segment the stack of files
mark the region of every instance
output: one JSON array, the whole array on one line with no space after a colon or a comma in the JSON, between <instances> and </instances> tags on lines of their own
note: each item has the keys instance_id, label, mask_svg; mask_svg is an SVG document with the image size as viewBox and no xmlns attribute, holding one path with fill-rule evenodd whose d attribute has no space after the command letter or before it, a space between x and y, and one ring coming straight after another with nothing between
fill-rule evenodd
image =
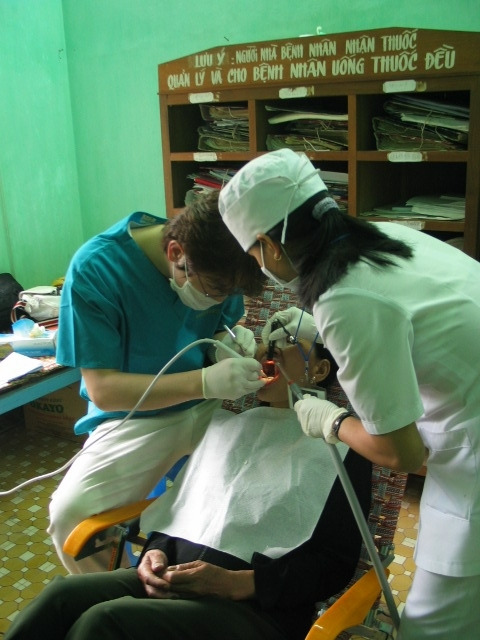
<instances>
[{"instance_id":1,"label":"stack of files","mask_svg":"<svg viewBox=\"0 0 480 640\"><path fill-rule=\"evenodd\" d=\"M270 151L282 148L290 148L296 151L314 151L343 150L348 148L348 114L342 113L304 111L300 110L290 110L266 105L266 110L276 114L268 118L269 124L280 125L280 132L268 134L266 140L266 148Z\"/></svg>"},{"instance_id":2,"label":"stack of files","mask_svg":"<svg viewBox=\"0 0 480 640\"><path fill-rule=\"evenodd\" d=\"M365 216L375 216L393 218L410 218L452 221L463 220L465 217L465 197L449 195L426 195L412 197L404 203L398 203L379 207L375 207L373 211L366 212L361 215Z\"/></svg>"},{"instance_id":3,"label":"stack of files","mask_svg":"<svg viewBox=\"0 0 480 640\"><path fill-rule=\"evenodd\" d=\"M341 172L327 171L321 170L320 176L327 187L329 194L336 202L340 210L344 211L348 211L348 173Z\"/></svg>"},{"instance_id":4,"label":"stack of files","mask_svg":"<svg viewBox=\"0 0 480 640\"><path fill-rule=\"evenodd\" d=\"M196 172L188 175L187 178L192 179L194 183L194 187L187 192L185 198L185 205L191 204L198 195L204 194L214 190L220 190L235 174L237 169L216 166L208 167L202 166Z\"/></svg>"},{"instance_id":5,"label":"stack of files","mask_svg":"<svg viewBox=\"0 0 480 640\"><path fill-rule=\"evenodd\" d=\"M449 104L442 101L430 100L402 94L393 96L392 99L386 101L384 105L385 111L405 122L415 123L433 127L437 126L462 132L468 133L469 129L469 108L461 105Z\"/></svg>"},{"instance_id":6,"label":"stack of files","mask_svg":"<svg viewBox=\"0 0 480 640\"><path fill-rule=\"evenodd\" d=\"M224 151L228 152L237 151L249 151L249 129L248 108L242 105L208 105L202 104L200 107L201 114L206 124L198 128L199 139L198 142L198 150L203 151Z\"/></svg>"},{"instance_id":7,"label":"stack of files","mask_svg":"<svg viewBox=\"0 0 480 640\"><path fill-rule=\"evenodd\" d=\"M200 109L202 117L205 121L224 120L243 120L248 119L248 106L244 104L237 104L200 104Z\"/></svg>"},{"instance_id":8,"label":"stack of files","mask_svg":"<svg viewBox=\"0 0 480 640\"><path fill-rule=\"evenodd\" d=\"M438 127L434 129L425 126L409 125L391 118L379 116L373 118L373 128L376 141L377 149L383 151L432 151L465 150L469 135Z\"/></svg>"},{"instance_id":9,"label":"stack of files","mask_svg":"<svg viewBox=\"0 0 480 640\"><path fill-rule=\"evenodd\" d=\"M460 105L448 104L441 101L430 100L401 94L393 96L384 103L384 109L387 115L373 118L373 127L378 150L401 150L405 151L432 150L444 150L465 149L468 143L469 119L469 109Z\"/></svg>"}]
</instances>

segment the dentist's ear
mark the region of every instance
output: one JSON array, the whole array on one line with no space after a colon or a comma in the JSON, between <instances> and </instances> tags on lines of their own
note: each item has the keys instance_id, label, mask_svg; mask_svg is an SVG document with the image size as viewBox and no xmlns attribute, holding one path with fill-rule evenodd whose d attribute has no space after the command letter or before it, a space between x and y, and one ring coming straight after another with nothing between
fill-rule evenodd
<instances>
[{"instance_id":1,"label":"dentist's ear","mask_svg":"<svg viewBox=\"0 0 480 640\"><path fill-rule=\"evenodd\" d=\"M182 246L175 240L169 240L166 250L166 255L169 261L176 263L185 255Z\"/></svg>"}]
</instances>

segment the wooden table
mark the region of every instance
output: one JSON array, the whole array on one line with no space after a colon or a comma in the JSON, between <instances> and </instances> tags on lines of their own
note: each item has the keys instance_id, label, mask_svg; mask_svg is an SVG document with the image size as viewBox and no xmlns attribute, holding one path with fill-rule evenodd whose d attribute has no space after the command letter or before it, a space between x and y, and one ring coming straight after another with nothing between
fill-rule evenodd
<instances>
[{"instance_id":1,"label":"wooden table","mask_svg":"<svg viewBox=\"0 0 480 640\"><path fill-rule=\"evenodd\" d=\"M24 376L20 379L0 385L0 415L67 386L80 380L81 376L79 368L64 367L56 363L54 355L38 358L44 362L44 370Z\"/></svg>"}]
</instances>

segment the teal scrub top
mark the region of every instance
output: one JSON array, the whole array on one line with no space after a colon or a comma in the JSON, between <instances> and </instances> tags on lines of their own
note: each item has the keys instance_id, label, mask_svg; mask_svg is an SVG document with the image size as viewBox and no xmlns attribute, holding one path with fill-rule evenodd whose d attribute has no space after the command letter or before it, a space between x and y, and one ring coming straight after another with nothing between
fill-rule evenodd
<instances>
[{"instance_id":1,"label":"teal scrub top","mask_svg":"<svg viewBox=\"0 0 480 640\"><path fill-rule=\"evenodd\" d=\"M165 219L140 212L136 212L90 240L77 251L68 269L62 293L57 346L57 361L64 366L99 369L114 369L124 372L156 375L163 366L184 347L201 338L211 338L226 325L232 327L244 313L243 297L238 295L229 297L225 301L206 310L196 311L184 305L170 286L169 280L158 271L130 235L129 227L166 223ZM92 403L82 382L81 395L90 401L88 414L79 420L75 426L76 434L90 432L104 420L124 417L127 412L103 412ZM183 372L203 368L209 343L204 343L187 351L169 367L167 373ZM194 400L164 409L135 413L150 416L167 411L184 410L200 401Z\"/></svg>"}]
</instances>

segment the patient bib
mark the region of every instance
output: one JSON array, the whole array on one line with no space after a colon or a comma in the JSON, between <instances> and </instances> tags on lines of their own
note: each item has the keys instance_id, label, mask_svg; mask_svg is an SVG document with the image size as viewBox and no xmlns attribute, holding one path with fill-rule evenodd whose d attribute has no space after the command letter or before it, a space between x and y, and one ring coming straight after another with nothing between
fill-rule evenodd
<instances>
[{"instance_id":1,"label":"patient bib","mask_svg":"<svg viewBox=\"0 0 480 640\"><path fill-rule=\"evenodd\" d=\"M237 414L222 410L215 412L205 435L169 490L152 504L142 515L141 528L144 532L158 531L229 553L249 562L255 550L272 558L280 557L310 538L317 523L336 477L336 473L328 447L323 440L304 436L294 410L259 407ZM349 448L341 444L336 446L343 460Z\"/></svg>"}]
</instances>

